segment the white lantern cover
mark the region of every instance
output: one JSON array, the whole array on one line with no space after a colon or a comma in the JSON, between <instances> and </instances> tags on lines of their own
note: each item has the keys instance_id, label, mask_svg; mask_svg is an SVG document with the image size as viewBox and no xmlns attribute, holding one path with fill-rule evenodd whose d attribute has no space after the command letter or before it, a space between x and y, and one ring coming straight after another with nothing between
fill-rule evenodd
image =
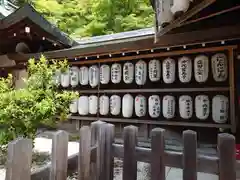
<instances>
[{"instance_id":1,"label":"white lantern cover","mask_svg":"<svg viewBox=\"0 0 240 180\"><path fill-rule=\"evenodd\" d=\"M57 86L61 84L61 71L60 70L56 70L54 74L53 75L53 80L54 84L58 85Z\"/></svg>"},{"instance_id":2,"label":"white lantern cover","mask_svg":"<svg viewBox=\"0 0 240 180\"><path fill-rule=\"evenodd\" d=\"M173 83L175 80L175 78L176 64L174 60L175 59L168 58L164 60L163 63L163 79L164 83L169 84Z\"/></svg>"},{"instance_id":3,"label":"white lantern cover","mask_svg":"<svg viewBox=\"0 0 240 180\"><path fill-rule=\"evenodd\" d=\"M83 84L83 86L88 84L89 78L89 68L85 66L82 66L79 71L79 81L82 86Z\"/></svg>"},{"instance_id":4,"label":"white lantern cover","mask_svg":"<svg viewBox=\"0 0 240 180\"><path fill-rule=\"evenodd\" d=\"M163 97L162 108L163 108L162 112L163 110L163 115L166 119L170 119L174 117L175 115L175 107L176 103L175 98L174 96L167 95Z\"/></svg>"},{"instance_id":5,"label":"white lantern cover","mask_svg":"<svg viewBox=\"0 0 240 180\"><path fill-rule=\"evenodd\" d=\"M149 61L149 77L150 81L155 82L159 81L161 76L161 65L159 60L154 60L156 59Z\"/></svg>"},{"instance_id":6,"label":"white lantern cover","mask_svg":"<svg viewBox=\"0 0 240 180\"><path fill-rule=\"evenodd\" d=\"M191 96L186 95L182 95L181 97L180 95L179 102L179 110L180 116L184 119L188 119L192 117L193 111L193 104Z\"/></svg>"},{"instance_id":7,"label":"white lantern cover","mask_svg":"<svg viewBox=\"0 0 240 180\"><path fill-rule=\"evenodd\" d=\"M132 95L128 94L126 94L123 96L122 103L122 113L123 117L128 118L132 117L133 111L133 104L134 106L133 102L133 98Z\"/></svg>"},{"instance_id":8,"label":"white lantern cover","mask_svg":"<svg viewBox=\"0 0 240 180\"><path fill-rule=\"evenodd\" d=\"M228 76L228 67L227 56L223 53L218 53L213 56L212 56L211 60L212 64L212 69L213 77L216 82L221 82L226 81L226 80Z\"/></svg>"},{"instance_id":9,"label":"white lantern cover","mask_svg":"<svg viewBox=\"0 0 240 180\"><path fill-rule=\"evenodd\" d=\"M112 64L111 69L111 79L112 83L116 84L121 82L122 72L121 68L121 64L117 63L113 63L115 64Z\"/></svg>"},{"instance_id":10,"label":"white lantern cover","mask_svg":"<svg viewBox=\"0 0 240 180\"><path fill-rule=\"evenodd\" d=\"M70 113L77 113L78 111L78 99L74 99L71 103L69 109L70 109Z\"/></svg>"},{"instance_id":11,"label":"white lantern cover","mask_svg":"<svg viewBox=\"0 0 240 180\"><path fill-rule=\"evenodd\" d=\"M93 115L97 114L98 108L98 97L96 95L93 95L89 96L89 114Z\"/></svg>"},{"instance_id":12,"label":"white lantern cover","mask_svg":"<svg viewBox=\"0 0 240 180\"><path fill-rule=\"evenodd\" d=\"M196 56L194 60L194 72L195 80L200 83L206 82L208 78L209 70L209 58L207 56L203 55L198 55L200 56Z\"/></svg>"},{"instance_id":13,"label":"white lantern cover","mask_svg":"<svg viewBox=\"0 0 240 180\"><path fill-rule=\"evenodd\" d=\"M137 85L144 85L146 82L147 70L147 66L146 62L142 61L144 60L140 60L136 63L135 68L135 80Z\"/></svg>"},{"instance_id":14,"label":"white lantern cover","mask_svg":"<svg viewBox=\"0 0 240 180\"><path fill-rule=\"evenodd\" d=\"M92 88L96 87L98 85L99 81L99 68L95 65L94 65L90 67L89 70L89 83Z\"/></svg>"},{"instance_id":15,"label":"white lantern cover","mask_svg":"<svg viewBox=\"0 0 240 180\"><path fill-rule=\"evenodd\" d=\"M141 117L145 116L146 114L146 104L147 106L146 102L146 98L145 97L141 95L137 95L135 98L135 112L136 116Z\"/></svg>"},{"instance_id":16,"label":"white lantern cover","mask_svg":"<svg viewBox=\"0 0 240 180\"><path fill-rule=\"evenodd\" d=\"M117 116L115 115L119 115L121 110L121 97L117 95L112 95L110 98L110 112L111 114Z\"/></svg>"},{"instance_id":17,"label":"white lantern cover","mask_svg":"<svg viewBox=\"0 0 240 180\"><path fill-rule=\"evenodd\" d=\"M173 6L171 7L171 11L174 15L178 12L186 12L188 9L190 5L190 0L173 0Z\"/></svg>"},{"instance_id":18,"label":"white lantern cover","mask_svg":"<svg viewBox=\"0 0 240 180\"><path fill-rule=\"evenodd\" d=\"M195 109L196 117L201 120L205 120L209 117L210 111L210 103L209 99L207 95L199 95L195 97Z\"/></svg>"},{"instance_id":19,"label":"white lantern cover","mask_svg":"<svg viewBox=\"0 0 240 180\"><path fill-rule=\"evenodd\" d=\"M89 101L88 96L80 96L79 100L78 101L78 113L81 115L88 115L89 111Z\"/></svg>"},{"instance_id":20,"label":"white lantern cover","mask_svg":"<svg viewBox=\"0 0 240 180\"><path fill-rule=\"evenodd\" d=\"M100 95L99 106L99 111L100 115L108 115L109 111L109 97L104 95L102 95L101 97Z\"/></svg>"},{"instance_id":21,"label":"white lantern cover","mask_svg":"<svg viewBox=\"0 0 240 180\"><path fill-rule=\"evenodd\" d=\"M110 80L110 67L108 65L104 64L105 65L101 65L100 70L100 83L103 84L108 84Z\"/></svg>"},{"instance_id":22,"label":"white lantern cover","mask_svg":"<svg viewBox=\"0 0 240 180\"><path fill-rule=\"evenodd\" d=\"M62 87L66 88L67 87L70 85L70 73L68 68L65 72L62 72L61 77L61 83Z\"/></svg>"},{"instance_id":23,"label":"white lantern cover","mask_svg":"<svg viewBox=\"0 0 240 180\"><path fill-rule=\"evenodd\" d=\"M134 65L132 63L128 62L124 64L123 69L123 79L124 83L129 84L131 84L133 82L134 78Z\"/></svg>"},{"instance_id":24,"label":"white lantern cover","mask_svg":"<svg viewBox=\"0 0 240 180\"><path fill-rule=\"evenodd\" d=\"M187 83L191 81L192 75L192 62L190 58L185 56L184 56L178 59L178 66L179 78L180 82L185 83Z\"/></svg>"},{"instance_id":25,"label":"white lantern cover","mask_svg":"<svg viewBox=\"0 0 240 180\"><path fill-rule=\"evenodd\" d=\"M79 68L75 66L74 66L70 68L70 83L72 87L76 87L78 85L79 79Z\"/></svg>"},{"instance_id":26,"label":"white lantern cover","mask_svg":"<svg viewBox=\"0 0 240 180\"><path fill-rule=\"evenodd\" d=\"M160 25L166 24L170 23L173 19L173 15L171 11L171 6L173 5L173 1L171 0L163 0L159 1L159 7L160 5L159 9L160 13L159 11L159 17Z\"/></svg>"},{"instance_id":27,"label":"white lantern cover","mask_svg":"<svg viewBox=\"0 0 240 180\"><path fill-rule=\"evenodd\" d=\"M228 119L229 103L229 101L227 97L223 95L217 95L213 97L212 102L212 117L214 122L219 123L226 123Z\"/></svg>"},{"instance_id":28,"label":"white lantern cover","mask_svg":"<svg viewBox=\"0 0 240 180\"><path fill-rule=\"evenodd\" d=\"M149 114L151 118L156 118L160 116L160 110L161 112L160 107L161 109L160 105L161 107L160 97L157 95L151 95L148 99L148 108Z\"/></svg>"}]
</instances>

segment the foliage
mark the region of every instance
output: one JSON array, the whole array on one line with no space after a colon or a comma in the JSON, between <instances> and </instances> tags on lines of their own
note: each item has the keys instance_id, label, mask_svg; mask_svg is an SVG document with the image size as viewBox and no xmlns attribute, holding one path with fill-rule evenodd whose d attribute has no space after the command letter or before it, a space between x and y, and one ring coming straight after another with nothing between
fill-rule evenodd
<instances>
[{"instance_id":1,"label":"foliage","mask_svg":"<svg viewBox=\"0 0 240 180\"><path fill-rule=\"evenodd\" d=\"M22 89L16 89L12 88L12 74L7 79L1 78L0 81L0 95L1 99L0 104L0 122L1 126L0 137L0 144L6 144L10 141L20 136L33 139L36 135L37 129L41 124L50 125L55 125L58 120L54 117L59 114L61 120L65 120L69 112L69 104L71 103L72 99L76 98L77 94L69 91L62 91L58 90L58 86L55 82L53 77L57 69L66 70L67 66L67 61L59 62L53 62L51 65L43 55L37 63L34 59L30 59L28 63L28 73L29 75L27 79L25 79L26 87Z\"/></svg>"},{"instance_id":2,"label":"foliage","mask_svg":"<svg viewBox=\"0 0 240 180\"><path fill-rule=\"evenodd\" d=\"M79 0L30 0L19 0L21 5L24 1L31 2L36 9L40 13L63 31L75 37L80 37L101 35L115 33L132 30L144 28L153 26L154 14L149 0Z\"/></svg>"}]
</instances>

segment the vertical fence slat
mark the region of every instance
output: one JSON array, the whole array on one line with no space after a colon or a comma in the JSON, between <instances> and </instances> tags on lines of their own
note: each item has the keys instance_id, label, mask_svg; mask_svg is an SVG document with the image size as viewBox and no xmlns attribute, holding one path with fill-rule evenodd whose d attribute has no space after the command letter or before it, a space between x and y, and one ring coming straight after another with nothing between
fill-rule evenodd
<instances>
[{"instance_id":1,"label":"vertical fence slat","mask_svg":"<svg viewBox=\"0 0 240 180\"><path fill-rule=\"evenodd\" d=\"M96 121L92 123L91 124L91 146L95 146L97 144L99 131L101 125L106 123L101 121ZM91 162L90 168L91 174L91 178L92 180L96 180L97 178L97 169L96 164L97 166L96 162ZM96 160L97 158L97 154L93 154L93 155L95 158Z\"/></svg>"},{"instance_id":2,"label":"vertical fence slat","mask_svg":"<svg viewBox=\"0 0 240 180\"><path fill-rule=\"evenodd\" d=\"M183 180L197 180L197 136L196 132L189 130L183 132L183 141L184 145L183 154Z\"/></svg>"},{"instance_id":3,"label":"vertical fence slat","mask_svg":"<svg viewBox=\"0 0 240 180\"><path fill-rule=\"evenodd\" d=\"M136 155L137 137L137 131L138 131L137 127L133 126L128 126L124 128L123 138L124 140L124 152L123 171L123 180L136 180L137 178L137 160Z\"/></svg>"},{"instance_id":4,"label":"vertical fence slat","mask_svg":"<svg viewBox=\"0 0 240 180\"><path fill-rule=\"evenodd\" d=\"M64 131L59 131L54 134L52 144L52 164L50 174L50 180L65 180L67 177L67 170L68 162L67 164L68 156L68 133Z\"/></svg>"},{"instance_id":5,"label":"vertical fence slat","mask_svg":"<svg viewBox=\"0 0 240 180\"><path fill-rule=\"evenodd\" d=\"M164 155L165 143L164 134L165 130L160 128L156 128L151 131L151 169L151 180L165 180L165 170Z\"/></svg>"},{"instance_id":6,"label":"vertical fence slat","mask_svg":"<svg viewBox=\"0 0 240 180\"><path fill-rule=\"evenodd\" d=\"M114 138L115 130L115 126L111 124L107 124L106 127L106 150L105 154L106 154L105 159L105 163L106 179L104 180L113 180L113 171L114 165L113 148Z\"/></svg>"},{"instance_id":7,"label":"vertical fence slat","mask_svg":"<svg viewBox=\"0 0 240 180\"><path fill-rule=\"evenodd\" d=\"M80 130L80 139L79 148L78 171L78 179L81 180L89 180L90 178L90 166L91 148L91 135L90 128L87 126L83 126Z\"/></svg>"},{"instance_id":8,"label":"vertical fence slat","mask_svg":"<svg viewBox=\"0 0 240 180\"><path fill-rule=\"evenodd\" d=\"M224 133L218 135L218 142L219 160L219 180L236 180L236 161L235 142L235 138L234 136L229 134Z\"/></svg>"},{"instance_id":9,"label":"vertical fence slat","mask_svg":"<svg viewBox=\"0 0 240 180\"><path fill-rule=\"evenodd\" d=\"M8 151L6 169L6 180L17 180L15 179L22 180L30 180L31 174L32 153L32 141L28 139L23 139L21 138L9 143L8 146Z\"/></svg>"},{"instance_id":10,"label":"vertical fence slat","mask_svg":"<svg viewBox=\"0 0 240 180\"><path fill-rule=\"evenodd\" d=\"M105 169L104 164L105 166L105 159L106 153L105 155L106 140L106 136L105 138L106 132L106 123L102 124L101 124L98 131L97 149L96 164L96 173L97 180L105 180L106 176Z\"/></svg>"}]
</instances>

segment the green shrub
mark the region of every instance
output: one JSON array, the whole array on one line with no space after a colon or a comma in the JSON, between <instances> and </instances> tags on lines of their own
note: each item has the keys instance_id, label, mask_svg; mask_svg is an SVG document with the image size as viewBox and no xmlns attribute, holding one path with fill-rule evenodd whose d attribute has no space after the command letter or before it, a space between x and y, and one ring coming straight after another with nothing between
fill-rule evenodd
<instances>
[{"instance_id":1,"label":"green shrub","mask_svg":"<svg viewBox=\"0 0 240 180\"><path fill-rule=\"evenodd\" d=\"M62 72L68 68L67 61L51 61L51 64L43 55L38 62L33 59L28 60L28 78L25 79L26 87L22 89L15 89L12 87L13 81L12 75L5 79L3 78L0 79L0 122L1 126L0 133L0 144L3 145L7 144L10 141L18 137L22 137L34 139L36 135L37 129L41 124L52 126L56 124L59 119L56 118L56 116L60 116L60 120L66 120L69 113L69 105L73 99L79 95L69 91L65 91L59 90L58 86L55 82L53 76L57 69L61 69Z\"/></svg>"}]
</instances>

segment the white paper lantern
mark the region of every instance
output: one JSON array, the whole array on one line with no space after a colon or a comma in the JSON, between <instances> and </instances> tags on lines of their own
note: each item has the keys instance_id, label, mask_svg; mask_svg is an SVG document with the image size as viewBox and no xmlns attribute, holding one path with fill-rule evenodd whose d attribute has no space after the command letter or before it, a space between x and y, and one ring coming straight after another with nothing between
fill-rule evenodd
<instances>
[{"instance_id":1,"label":"white paper lantern","mask_svg":"<svg viewBox=\"0 0 240 180\"><path fill-rule=\"evenodd\" d=\"M70 113L77 113L78 111L78 99L74 99L71 103L69 109L70 109Z\"/></svg>"},{"instance_id":2,"label":"white paper lantern","mask_svg":"<svg viewBox=\"0 0 240 180\"><path fill-rule=\"evenodd\" d=\"M88 115L89 111L89 101L88 96L80 96L79 100L78 101L78 113L81 115Z\"/></svg>"},{"instance_id":3,"label":"white paper lantern","mask_svg":"<svg viewBox=\"0 0 240 180\"><path fill-rule=\"evenodd\" d=\"M173 4L172 0L161 0L159 4L160 4L159 11L160 11L159 13L159 17L160 25L163 27L170 23L173 19L173 15L171 11L171 7Z\"/></svg>"},{"instance_id":4,"label":"white paper lantern","mask_svg":"<svg viewBox=\"0 0 240 180\"><path fill-rule=\"evenodd\" d=\"M121 110L121 97L117 95L112 95L110 98L110 113L113 115L119 115Z\"/></svg>"},{"instance_id":5,"label":"white paper lantern","mask_svg":"<svg viewBox=\"0 0 240 180\"><path fill-rule=\"evenodd\" d=\"M155 82L160 80L161 74L161 65L159 60L151 60L149 63L149 77L150 81Z\"/></svg>"},{"instance_id":6,"label":"white paper lantern","mask_svg":"<svg viewBox=\"0 0 240 180\"><path fill-rule=\"evenodd\" d=\"M123 96L122 103L122 113L123 117L128 118L132 117L133 111L133 99L132 95L128 94L126 94Z\"/></svg>"},{"instance_id":7,"label":"white paper lantern","mask_svg":"<svg viewBox=\"0 0 240 180\"><path fill-rule=\"evenodd\" d=\"M146 99L145 97L141 95L137 95L135 98L135 112L136 116L141 117L145 116L146 114Z\"/></svg>"},{"instance_id":8,"label":"white paper lantern","mask_svg":"<svg viewBox=\"0 0 240 180\"><path fill-rule=\"evenodd\" d=\"M195 107L196 117L201 120L204 120L208 118L209 117L210 109L210 102L208 96L204 95L199 95L195 97Z\"/></svg>"},{"instance_id":9,"label":"white paper lantern","mask_svg":"<svg viewBox=\"0 0 240 180\"><path fill-rule=\"evenodd\" d=\"M213 77L216 82L219 82L226 81L226 80L228 76L228 67L227 56L225 54L221 53L218 53L213 56L212 57L211 62L212 60L212 69Z\"/></svg>"},{"instance_id":10,"label":"white paper lantern","mask_svg":"<svg viewBox=\"0 0 240 180\"><path fill-rule=\"evenodd\" d=\"M180 116L184 119L188 119L192 117L193 111L193 105L192 98L190 96L186 95L182 95L181 97L180 95L179 102L179 110Z\"/></svg>"},{"instance_id":11,"label":"white paper lantern","mask_svg":"<svg viewBox=\"0 0 240 180\"><path fill-rule=\"evenodd\" d=\"M178 66L179 78L180 82L185 83L187 83L191 81L192 75L192 63L191 59L185 56L184 56L180 58L179 58L178 62Z\"/></svg>"},{"instance_id":12,"label":"white paper lantern","mask_svg":"<svg viewBox=\"0 0 240 180\"><path fill-rule=\"evenodd\" d=\"M61 71L60 70L56 70L56 71L53 76L53 81L56 85L60 85L61 83Z\"/></svg>"},{"instance_id":13,"label":"white paper lantern","mask_svg":"<svg viewBox=\"0 0 240 180\"><path fill-rule=\"evenodd\" d=\"M99 81L99 68L95 65L94 65L90 67L89 70L89 83L92 88L96 87L98 85Z\"/></svg>"},{"instance_id":14,"label":"white paper lantern","mask_svg":"<svg viewBox=\"0 0 240 180\"><path fill-rule=\"evenodd\" d=\"M101 65L100 70L100 80L101 84L108 84L110 80L110 67L107 65Z\"/></svg>"},{"instance_id":15,"label":"white paper lantern","mask_svg":"<svg viewBox=\"0 0 240 180\"><path fill-rule=\"evenodd\" d=\"M81 85L87 85L89 80L89 71L88 67L84 66L80 68L79 73L79 81Z\"/></svg>"},{"instance_id":16,"label":"white paper lantern","mask_svg":"<svg viewBox=\"0 0 240 180\"><path fill-rule=\"evenodd\" d=\"M212 117L214 122L219 123L226 123L228 119L228 112L229 106L229 102L227 97L222 95L217 95L213 97L212 102Z\"/></svg>"},{"instance_id":17,"label":"white paper lantern","mask_svg":"<svg viewBox=\"0 0 240 180\"><path fill-rule=\"evenodd\" d=\"M163 97L162 107L163 109L163 115L166 119L170 119L174 117L175 115L175 108L176 102L174 97L169 95L167 95Z\"/></svg>"},{"instance_id":18,"label":"white paper lantern","mask_svg":"<svg viewBox=\"0 0 240 180\"><path fill-rule=\"evenodd\" d=\"M209 60L207 56L203 55L199 55L198 57L197 55L194 61L194 72L195 80L200 83L205 82L207 81L209 72Z\"/></svg>"},{"instance_id":19,"label":"white paper lantern","mask_svg":"<svg viewBox=\"0 0 240 180\"><path fill-rule=\"evenodd\" d=\"M160 115L160 110L161 112L160 107L161 109L160 105L161 107L160 102L160 97L157 95L153 95L149 97L148 100L148 108L150 117L155 118L159 117Z\"/></svg>"},{"instance_id":20,"label":"white paper lantern","mask_svg":"<svg viewBox=\"0 0 240 180\"><path fill-rule=\"evenodd\" d=\"M134 65L131 63L128 62L124 64L123 69L123 79L124 83L129 84L131 84L133 82L134 78Z\"/></svg>"},{"instance_id":21,"label":"white paper lantern","mask_svg":"<svg viewBox=\"0 0 240 180\"><path fill-rule=\"evenodd\" d=\"M79 77L79 68L75 66L74 66L70 68L70 83L72 87L76 87L78 85Z\"/></svg>"},{"instance_id":22,"label":"white paper lantern","mask_svg":"<svg viewBox=\"0 0 240 180\"><path fill-rule=\"evenodd\" d=\"M94 95L90 95L92 96L89 96L89 114L95 115L96 113L97 115L98 107L98 97Z\"/></svg>"},{"instance_id":23,"label":"white paper lantern","mask_svg":"<svg viewBox=\"0 0 240 180\"><path fill-rule=\"evenodd\" d=\"M69 70L64 71L66 72L62 72L61 77L61 83L62 87L66 88L67 87L70 85L70 74Z\"/></svg>"},{"instance_id":24,"label":"white paper lantern","mask_svg":"<svg viewBox=\"0 0 240 180\"><path fill-rule=\"evenodd\" d=\"M114 63L111 68L111 79L112 83L116 84L121 82L122 72L121 68L121 64L115 63Z\"/></svg>"},{"instance_id":25,"label":"white paper lantern","mask_svg":"<svg viewBox=\"0 0 240 180\"><path fill-rule=\"evenodd\" d=\"M100 102L99 107L99 111L101 115L108 115L109 111L109 97L104 95L103 95L100 97L99 104Z\"/></svg>"},{"instance_id":26,"label":"white paper lantern","mask_svg":"<svg viewBox=\"0 0 240 180\"><path fill-rule=\"evenodd\" d=\"M141 60L137 62L135 66L135 80L137 85L144 85L146 82L147 70L147 66L146 62L145 62Z\"/></svg>"},{"instance_id":27,"label":"white paper lantern","mask_svg":"<svg viewBox=\"0 0 240 180\"><path fill-rule=\"evenodd\" d=\"M173 0L173 6L171 8L171 12L175 15L178 13L182 12L186 12L188 9L190 5L190 0Z\"/></svg>"},{"instance_id":28,"label":"white paper lantern","mask_svg":"<svg viewBox=\"0 0 240 180\"><path fill-rule=\"evenodd\" d=\"M174 60L170 58L168 58L164 60L163 63L163 80L166 84L170 84L174 82L175 80L175 75L176 67L175 67L176 65Z\"/></svg>"}]
</instances>

